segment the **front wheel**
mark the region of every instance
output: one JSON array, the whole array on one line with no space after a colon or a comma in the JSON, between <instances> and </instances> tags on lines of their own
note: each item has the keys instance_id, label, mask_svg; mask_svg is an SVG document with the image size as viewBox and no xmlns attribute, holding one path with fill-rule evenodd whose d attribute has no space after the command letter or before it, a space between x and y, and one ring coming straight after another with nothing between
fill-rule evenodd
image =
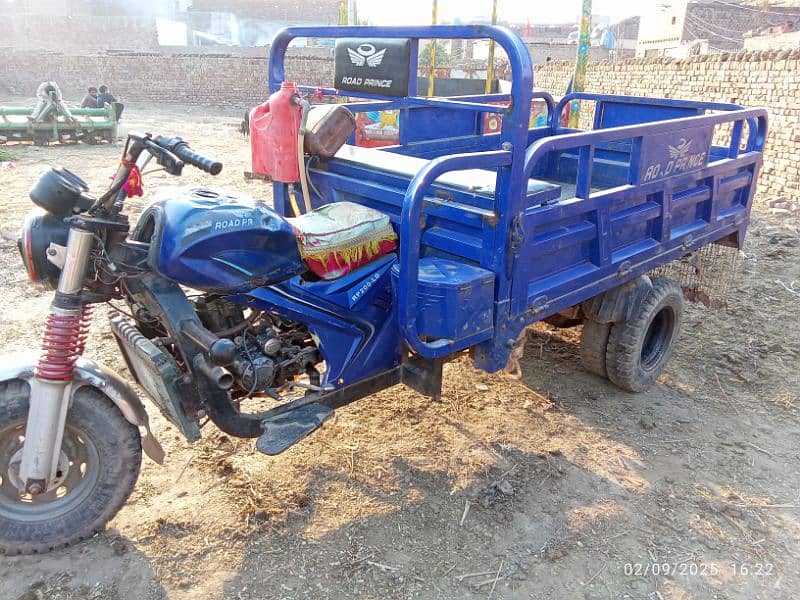
<instances>
[{"instance_id":1,"label":"front wheel","mask_svg":"<svg viewBox=\"0 0 800 600\"><path fill-rule=\"evenodd\" d=\"M67 416L56 480L46 493L36 496L20 492L18 472L24 438L30 389L28 384L20 379L0 383L0 553L11 554L43 553L88 539L103 529L122 507L131 493L137 480L141 463L141 445L139 430L127 421L116 406L104 395L95 389L83 387L76 392Z\"/></svg>"}]
</instances>

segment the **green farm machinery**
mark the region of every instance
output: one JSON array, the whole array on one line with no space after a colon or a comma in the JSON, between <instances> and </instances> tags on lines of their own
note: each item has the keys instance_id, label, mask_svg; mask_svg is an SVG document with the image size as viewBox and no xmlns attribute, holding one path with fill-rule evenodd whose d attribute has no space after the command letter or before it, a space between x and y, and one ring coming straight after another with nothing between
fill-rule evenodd
<instances>
[{"instance_id":1,"label":"green farm machinery","mask_svg":"<svg viewBox=\"0 0 800 600\"><path fill-rule=\"evenodd\" d=\"M117 136L117 125L114 107L108 104L103 108L70 108L64 103L59 87L53 82L43 82L37 90L37 104L34 108L14 107L0 107L0 143L15 142L32 142L36 145L43 146L51 142L75 142L82 141L89 144L96 144L103 141L113 143Z\"/></svg>"}]
</instances>

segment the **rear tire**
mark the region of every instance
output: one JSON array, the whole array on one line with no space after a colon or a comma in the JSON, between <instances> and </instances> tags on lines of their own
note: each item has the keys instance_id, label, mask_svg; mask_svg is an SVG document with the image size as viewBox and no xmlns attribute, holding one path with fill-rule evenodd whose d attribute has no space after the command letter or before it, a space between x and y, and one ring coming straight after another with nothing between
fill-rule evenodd
<instances>
[{"instance_id":1,"label":"rear tire","mask_svg":"<svg viewBox=\"0 0 800 600\"><path fill-rule=\"evenodd\" d=\"M584 322L580 342L581 361L583 368L589 372L605 378L608 377L606 366L606 358L607 346L611 327L611 323L600 323L588 317Z\"/></svg>"},{"instance_id":2,"label":"rear tire","mask_svg":"<svg viewBox=\"0 0 800 600\"><path fill-rule=\"evenodd\" d=\"M76 392L67 416L62 453L66 469L59 487L40 496L20 495L13 481L15 472L11 459L23 445L30 387L24 380L11 380L0 383L0 554L24 554L43 553L88 539L101 531L123 506L135 486L141 465L141 442L138 428L128 422L117 407L103 394L95 389L83 386Z\"/></svg>"},{"instance_id":3,"label":"rear tire","mask_svg":"<svg viewBox=\"0 0 800 600\"><path fill-rule=\"evenodd\" d=\"M606 369L608 377L614 384L628 391L641 392L651 386L662 372L674 349L682 320L684 304L682 291L679 285L670 279L653 277L652 287L629 320L613 324L610 329L606 353Z\"/></svg>"}]
</instances>

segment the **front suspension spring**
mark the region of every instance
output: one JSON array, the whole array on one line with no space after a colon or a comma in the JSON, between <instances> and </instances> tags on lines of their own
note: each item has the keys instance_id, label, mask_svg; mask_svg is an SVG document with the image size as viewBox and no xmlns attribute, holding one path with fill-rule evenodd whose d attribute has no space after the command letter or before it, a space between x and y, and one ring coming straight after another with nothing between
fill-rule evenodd
<instances>
[{"instance_id":1,"label":"front suspension spring","mask_svg":"<svg viewBox=\"0 0 800 600\"><path fill-rule=\"evenodd\" d=\"M80 313L72 315L59 314L51 312L48 316L42 342L42 351L37 365L36 376L44 380L57 381L70 381L73 377L73 370L76 362L84 350L91 318L91 307L85 304Z\"/></svg>"}]
</instances>

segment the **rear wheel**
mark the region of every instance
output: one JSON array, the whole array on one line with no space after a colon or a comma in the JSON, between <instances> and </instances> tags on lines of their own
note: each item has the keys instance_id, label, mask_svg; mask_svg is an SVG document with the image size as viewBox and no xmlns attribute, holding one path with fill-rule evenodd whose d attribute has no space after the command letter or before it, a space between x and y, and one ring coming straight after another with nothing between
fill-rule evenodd
<instances>
[{"instance_id":1,"label":"rear wheel","mask_svg":"<svg viewBox=\"0 0 800 600\"><path fill-rule=\"evenodd\" d=\"M104 395L95 389L83 387L76 392L67 416L56 481L46 493L36 496L19 492L19 464L24 438L30 387L22 379L0 383L0 553L13 554L40 553L67 546L91 537L104 528L106 524L122 507L132 491L138 477L141 461L141 445L139 430L127 421L116 406Z\"/></svg>"},{"instance_id":2,"label":"rear wheel","mask_svg":"<svg viewBox=\"0 0 800 600\"><path fill-rule=\"evenodd\" d=\"M606 369L609 379L618 386L629 391L640 392L648 388L662 372L674 349L682 320L684 304L682 290L678 284L668 278L652 278L652 287L629 320L613 324L610 329L606 351Z\"/></svg>"},{"instance_id":3,"label":"rear wheel","mask_svg":"<svg viewBox=\"0 0 800 600\"><path fill-rule=\"evenodd\" d=\"M607 346L611 327L611 323L601 323L587 317L584 322L580 340L581 362L583 367L588 371L599 376L604 377L608 376L606 368L606 358Z\"/></svg>"}]
</instances>

